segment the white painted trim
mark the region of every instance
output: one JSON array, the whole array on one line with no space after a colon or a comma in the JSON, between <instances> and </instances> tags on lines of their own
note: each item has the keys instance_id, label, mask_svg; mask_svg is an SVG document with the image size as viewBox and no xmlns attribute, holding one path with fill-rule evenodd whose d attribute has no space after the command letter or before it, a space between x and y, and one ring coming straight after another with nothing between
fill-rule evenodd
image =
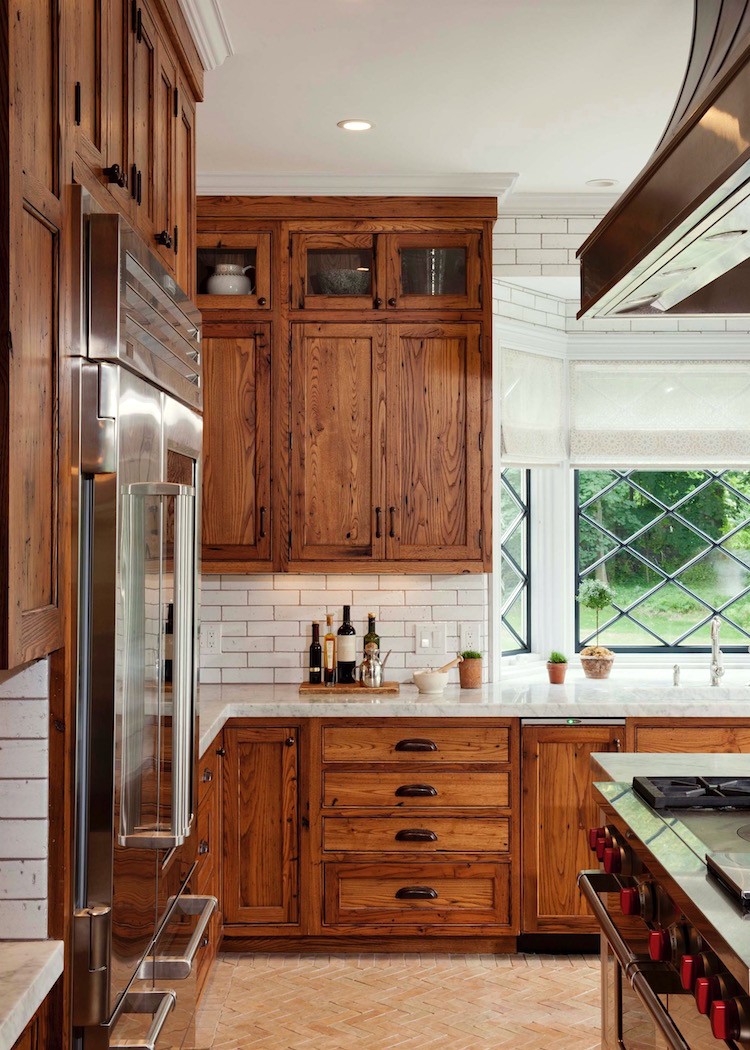
<instances>
[{"instance_id":1,"label":"white painted trim","mask_svg":"<svg viewBox=\"0 0 750 1050\"><path fill-rule=\"evenodd\" d=\"M737 332L610 332L573 332L566 334L568 360L610 359L625 360L691 360L695 359L724 360L746 360L750 358L750 339L747 333ZM750 331L750 317L747 324Z\"/></svg>"},{"instance_id":2,"label":"white painted trim","mask_svg":"<svg viewBox=\"0 0 750 1050\"><path fill-rule=\"evenodd\" d=\"M317 196L491 196L502 201L511 190L518 177L518 173L371 174L296 173L199 172L197 176L197 191L199 195L239 195L262 196L289 195Z\"/></svg>"},{"instance_id":3,"label":"white painted trim","mask_svg":"<svg viewBox=\"0 0 750 1050\"><path fill-rule=\"evenodd\" d=\"M589 216L600 217L607 213L619 198L620 194L599 192L559 193L512 192L502 204L502 216L516 215L531 216Z\"/></svg>"},{"instance_id":4,"label":"white painted trim","mask_svg":"<svg viewBox=\"0 0 750 1050\"><path fill-rule=\"evenodd\" d=\"M567 357L568 338L564 332L506 318L493 312L493 346L500 348L514 349L562 359Z\"/></svg>"},{"instance_id":5,"label":"white painted trim","mask_svg":"<svg viewBox=\"0 0 750 1050\"><path fill-rule=\"evenodd\" d=\"M204 69L211 70L221 65L234 51L230 36L220 5L220 0L178 0L185 17Z\"/></svg>"}]
</instances>

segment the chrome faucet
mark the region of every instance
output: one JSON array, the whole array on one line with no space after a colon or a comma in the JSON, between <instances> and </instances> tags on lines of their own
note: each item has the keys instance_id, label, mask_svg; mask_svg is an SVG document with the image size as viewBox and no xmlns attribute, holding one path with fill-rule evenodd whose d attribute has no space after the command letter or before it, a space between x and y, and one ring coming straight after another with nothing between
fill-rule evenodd
<instances>
[{"instance_id":1,"label":"chrome faucet","mask_svg":"<svg viewBox=\"0 0 750 1050\"><path fill-rule=\"evenodd\" d=\"M719 686L721 677L724 675L724 669L722 661L722 652L720 648L719 639L721 625L721 621L720 617L716 616L711 620L711 664L710 668L711 676L711 687Z\"/></svg>"}]
</instances>

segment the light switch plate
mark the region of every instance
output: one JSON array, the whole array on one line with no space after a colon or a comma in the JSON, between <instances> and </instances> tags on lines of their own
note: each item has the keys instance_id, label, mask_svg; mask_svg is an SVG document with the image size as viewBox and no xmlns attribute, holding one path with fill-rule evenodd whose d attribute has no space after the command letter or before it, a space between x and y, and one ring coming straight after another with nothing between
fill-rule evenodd
<instances>
[{"instance_id":1,"label":"light switch plate","mask_svg":"<svg viewBox=\"0 0 750 1050\"><path fill-rule=\"evenodd\" d=\"M415 637L415 653L427 656L436 655L444 655L446 651L446 629L445 624L425 623L418 623L414 625Z\"/></svg>"},{"instance_id":2,"label":"light switch plate","mask_svg":"<svg viewBox=\"0 0 750 1050\"><path fill-rule=\"evenodd\" d=\"M462 623L459 625L460 647L460 652L471 651L475 651L482 652L482 638L480 625L475 623Z\"/></svg>"},{"instance_id":3,"label":"light switch plate","mask_svg":"<svg viewBox=\"0 0 750 1050\"><path fill-rule=\"evenodd\" d=\"M222 626L221 622L201 623L201 652L205 655L221 655Z\"/></svg>"}]
</instances>

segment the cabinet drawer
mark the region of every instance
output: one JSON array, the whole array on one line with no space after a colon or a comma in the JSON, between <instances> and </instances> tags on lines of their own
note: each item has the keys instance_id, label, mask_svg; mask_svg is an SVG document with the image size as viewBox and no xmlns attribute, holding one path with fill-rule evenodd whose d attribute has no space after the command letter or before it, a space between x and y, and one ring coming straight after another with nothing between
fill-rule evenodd
<instances>
[{"instance_id":1,"label":"cabinet drawer","mask_svg":"<svg viewBox=\"0 0 750 1050\"><path fill-rule=\"evenodd\" d=\"M352 762L361 763L394 762L407 764L426 763L433 764L453 762L507 762L509 758L509 728L455 727L442 725L413 727L401 727L395 724L380 726L356 726L352 727L326 726L323 731L323 760L327 762Z\"/></svg>"},{"instance_id":2,"label":"cabinet drawer","mask_svg":"<svg viewBox=\"0 0 750 1050\"><path fill-rule=\"evenodd\" d=\"M212 794L199 805L196 828L198 837L197 854L198 865L195 876L198 893L217 893L217 855L219 848L217 815Z\"/></svg>"},{"instance_id":3,"label":"cabinet drawer","mask_svg":"<svg viewBox=\"0 0 750 1050\"><path fill-rule=\"evenodd\" d=\"M509 803L509 774L505 772L453 772L433 771L428 774L411 777L404 772L342 772L329 770L323 773L323 805L334 808L367 808L380 807L409 809L414 808L450 808L507 807Z\"/></svg>"},{"instance_id":4,"label":"cabinet drawer","mask_svg":"<svg viewBox=\"0 0 750 1050\"><path fill-rule=\"evenodd\" d=\"M410 853L465 852L481 852L504 853L509 849L509 820L505 818L436 817L428 815L422 818L366 817L362 818L339 816L326 818L323 822L323 850L338 852L406 852Z\"/></svg>"},{"instance_id":5,"label":"cabinet drawer","mask_svg":"<svg viewBox=\"0 0 750 1050\"><path fill-rule=\"evenodd\" d=\"M456 925L510 925L510 866L506 864L477 863L473 864L375 864L371 865L329 864L325 866L325 922L329 924L376 925L413 925L422 923Z\"/></svg>"}]
</instances>

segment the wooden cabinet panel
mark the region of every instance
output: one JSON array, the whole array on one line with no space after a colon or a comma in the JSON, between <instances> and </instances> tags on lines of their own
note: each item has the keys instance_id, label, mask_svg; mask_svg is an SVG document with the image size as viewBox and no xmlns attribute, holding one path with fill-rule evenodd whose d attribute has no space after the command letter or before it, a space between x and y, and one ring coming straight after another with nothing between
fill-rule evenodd
<instances>
[{"instance_id":1,"label":"wooden cabinet panel","mask_svg":"<svg viewBox=\"0 0 750 1050\"><path fill-rule=\"evenodd\" d=\"M434 309L478 309L481 305L481 235L477 233L445 232L436 231L429 233L395 233L381 238L387 261L387 304L389 308Z\"/></svg>"},{"instance_id":2,"label":"wooden cabinet panel","mask_svg":"<svg viewBox=\"0 0 750 1050\"><path fill-rule=\"evenodd\" d=\"M158 33L149 8L145 3L139 3L133 8L135 24L131 31L130 92L131 103L130 112L131 127L130 131L131 195L134 201L134 220L151 248L155 247L154 237L158 229L157 202L155 195L155 166L156 150L163 151L166 144L156 141L157 127L157 88L160 78Z\"/></svg>"},{"instance_id":3,"label":"wooden cabinet panel","mask_svg":"<svg viewBox=\"0 0 750 1050\"><path fill-rule=\"evenodd\" d=\"M421 766L454 762L477 763L501 763L509 761L509 728L455 727L442 724L415 727L400 727L395 719L392 724L377 726L355 725L323 726L323 758L324 762L395 763Z\"/></svg>"},{"instance_id":4,"label":"wooden cabinet panel","mask_svg":"<svg viewBox=\"0 0 750 1050\"><path fill-rule=\"evenodd\" d=\"M522 732L523 844L523 932L598 932L598 927L577 888L577 872L591 866L588 829L598 824L598 811L591 794L592 776L590 758L591 752L621 750L624 727L583 725L574 727L562 726L524 727Z\"/></svg>"},{"instance_id":5,"label":"wooden cabinet panel","mask_svg":"<svg viewBox=\"0 0 750 1050\"><path fill-rule=\"evenodd\" d=\"M270 482L271 426L269 409L271 398L270 373L270 325L245 325L241 335L213 337L209 326L204 330L203 351L204 403L203 558L219 566L226 561L249 562L267 560L271 557Z\"/></svg>"},{"instance_id":6,"label":"wooden cabinet panel","mask_svg":"<svg viewBox=\"0 0 750 1050\"><path fill-rule=\"evenodd\" d=\"M178 73L177 92L177 114L175 128L174 187L174 249L176 257L176 278L180 287L194 300L196 293L195 266L196 222L195 189L195 106L184 80Z\"/></svg>"},{"instance_id":7,"label":"wooden cabinet panel","mask_svg":"<svg viewBox=\"0 0 750 1050\"><path fill-rule=\"evenodd\" d=\"M223 832L223 890L222 899L225 923L262 924L292 924L298 921L298 857L297 730L289 727L226 729L225 734Z\"/></svg>"},{"instance_id":8,"label":"wooden cabinet panel","mask_svg":"<svg viewBox=\"0 0 750 1050\"><path fill-rule=\"evenodd\" d=\"M674 720L655 720L649 723L628 722L629 737L632 741L633 749L640 752L679 753L750 753L750 721L699 721L691 719L689 723L675 727Z\"/></svg>"},{"instance_id":9,"label":"wooden cabinet panel","mask_svg":"<svg viewBox=\"0 0 750 1050\"><path fill-rule=\"evenodd\" d=\"M509 818L475 818L464 814L457 817L436 816L432 815L403 817L358 817L334 816L323 819L323 849L331 852L426 853L454 852L459 853L505 853L509 847Z\"/></svg>"},{"instance_id":10,"label":"wooden cabinet panel","mask_svg":"<svg viewBox=\"0 0 750 1050\"><path fill-rule=\"evenodd\" d=\"M332 925L343 924L365 927L414 925L431 926L457 925L508 926L511 918L509 865L482 863L447 864L414 863L330 864L325 865L325 922Z\"/></svg>"},{"instance_id":11,"label":"wooden cabinet panel","mask_svg":"<svg viewBox=\"0 0 750 1050\"><path fill-rule=\"evenodd\" d=\"M203 230L197 234L197 249L198 262L196 282L198 296L197 304L202 311L225 311L224 320L231 323L234 310L269 310L273 307L271 263L271 234L267 232L249 232L238 234ZM250 280L250 292L246 294L213 294L208 291L208 282L216 266L229 263L240 266Z\"/></svg>"},{"instance_id":12,"label":"wooden cabinet panel","mask_svg":"<svg viewBox=\"0 0 750 1050\"><path fill-rule=\"evenodd\" d=\"M59 159L60 155L58 101L59 14L57 0L12 0L8 14L12 33L11 50L15 57L14 68L15 79L13 105L20 106L23 132L14 144L25 180L32 180L38 187L59 198Z\"/></svg>"},{"instance_id":13,"label":"wooden cabinet panel","mask_svg":"<svg viewBox=\"0 0 750 1050\"><path fill-rule=\"evenodd\" d=\"M377 807L411 809L508 807L510 798L509 774L505 772L457 772L431 771L411 777L405 772L342 772L327 770L323 773L323 806L337 809Z\"/></svg>"},{"instance_id":14,"label":"wooden cabinet panel","mask_svg":"<svg viewBox=\"0 0 750 1050\"><path fill-rule=\"evenodd\" d=\"M107 68L107 25L109 17L109 9L117 6L102 0L79 0L77 7L77 41L72 54L74 85L72 102L76 127L76 148L92 167L103 167L107 135L107 111L108 93L105 87L104 72Z\"/></svg>"},{"instance_id":15,"label":"wooden cabinet panel","mask_svg":"<svg viewBox=\"0 0 750 1050\"><path fill-rule=\"evenodd\" d=\"M154 138L154 148L151 156L152 178L154 235L150 245L167 268L175 269L174 236L175 217L174 208L174 190L176 138L178 119L176 109L178 105L176 65L171 54L162 41L157 40L157 70L155 87Z\"/></svg>"},{"instance_id":16,"label":"wooden cabinet panel","mask_svg":"<svg viewBox=\"0 0 750 1050\"><path fill-rule=\"evenodd\" d=\"M291 560L370 559L382 557L384 526L381 498L385 429L385 328L378 325L293 325L292 349Z\"/></svg>"},{"instance_id":17,"label":"wooden cabinet panel","mask_svg":"<svg viewBox=\"0 0 750 1050\"><path fill-rule=\"evenodd\" d=\"M376 247L378 239L375 234L351 231L347 232L308 233L293 234L291 240L290 283L292 308L318 310L367 310L384 307L384 267L380 266Z\"/></svg>"},{"instance_id":18,"label":"wooden cabinet panel","mask_svg":"<svg viewBox=\"0 0 750 1050\"><path fill-rule=\"evenodd\" d=\"M480 440L482 431L480 330L478 324L415 325L396 325L389 329L388 364L388 558L399 560L481 559L481 499L482 493Z\"/></svg>"}]
</instances>

